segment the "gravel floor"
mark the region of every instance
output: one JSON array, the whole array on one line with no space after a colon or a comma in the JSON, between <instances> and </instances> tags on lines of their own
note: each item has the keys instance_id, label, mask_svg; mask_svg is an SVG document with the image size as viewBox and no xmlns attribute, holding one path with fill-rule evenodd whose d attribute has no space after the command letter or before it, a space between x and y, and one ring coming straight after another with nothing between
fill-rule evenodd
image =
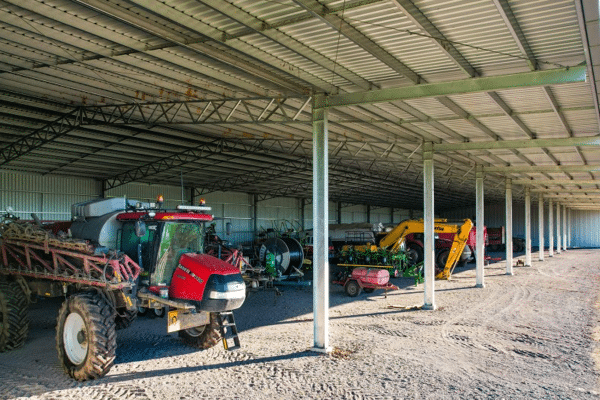
<instances>
[{"instance_id":1,"label":"gravel floor","mask_svg":"<svg viewBox=\"0 0 600 400\"><path fill-rule=\"evenodd\" d=\"M227 352L220 346L198 352L182 344L176 334L166 334L166 319L139 318L130 328L118 332L118 362L102 380L80 383L69 380L58 364L54 342L56 313L61 300L44 300L31 306L31 329L26 345L18 350L0 354L0 398L55 399L254 399L599 399L600 338L599 307L600 250L570 250L542 262L534 261L532 267L516 267L514 276L505 275L505 262L492 263L485 268L485 288L475 288L475 265L455 271L451 281L436 281L436 311L419 310L423 300L423 287L407 279L393 279L401 288L385 295L381 290L349 299L341 286L330 286L330 343L334 349L330 356L311 352L313 333L311 288L280 287L281 295L271 290L251 293L243 307L235 313L242 344L242 349Z\"/></svg>"}]
</instances>

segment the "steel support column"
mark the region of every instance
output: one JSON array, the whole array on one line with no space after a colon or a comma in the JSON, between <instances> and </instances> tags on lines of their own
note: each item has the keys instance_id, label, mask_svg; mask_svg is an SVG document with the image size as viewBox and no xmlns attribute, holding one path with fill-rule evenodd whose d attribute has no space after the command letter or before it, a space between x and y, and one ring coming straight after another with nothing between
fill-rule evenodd
<instances>
[{"instance_id":1,"label":"steel support column","mask_svg":"<svg viewBox=\"0 0 600 400\"><path fill-rule=\"evenodd\" d=\"M554 225L553 204L553 200L550 198L548 199L549 203L548 209L549 215L548 213L549 225L549 257L553 257L554 253Z\"/></svg>"},{"instance_id":2,"label":"steel support column","mask_svg":"<svg viewBox=\"0 0 600 400\"><path fill-rule=\"evenodd\" d=\"M571 236L572 230L571 232L572 218L572 209L569 209L568 214L568 237L567 235L568 242L568 246L570 249L571 245Z\"/></svg>"},{"instance_id":3,"label":"steel support column","mask_svg":"<svg viewBox=\"0 0 600 400\"><path fill-rule=\"evenodd\" d=\"M300 217L301 219L300 224L302 231L305 231L305 214L306 200L303 198L301 198L300 201Z\"/></svg>"},{"instance_id":4,"label":"steel support column","mask_svg":"<svg viewBox=\"0 0 600 400\"><path fill-rule=\"evenodd\" d=\"M563 221L562 226L563 238L562 242L563 246L563 250L566 251L567 249L567 218L566 220L567 209L566 205L563 205L563 214L562 212Z\"/></svg>"},{"instance_id":5,"label":"steel support column","mask_svg":"<svg viewBox=\"0 0 600 400\"><path fill-rule=\"evenodd\" d=\"M484 177L483 166L478 165L476 171L476 283L475 287L480 288L485 287L484 278L485 247L484 238Z\"/></svg>"},{"instance_id":6,"label":"steel support column","mask_svg":"<svg viewBox=\"0 0 600 400\"><path fill-rule=\"evenodd\" d=\"M561 254L561 233L560 212L560 205L557 201L556 208L556 252L557 254Z\"/></svg>"},{"instance_id":7,"label":"steel support column","mask_svg":"<svg viewBox=\"0 0 600 400\"><path fill-rule=\"evenodd\" d=\"M434 178L433 145L430 141L423 144L424 203L424 302L423 309L432 310L436 310L435 299L435 271L434 266L435 262L434 233Z\"/></svg>"},{"instance_id":8,"label":"steel support column","mask_svg":"<svg viewBox=\"0 0 600 400\"><path fill-rule=\"evenodd\" d=\"M313 303L314 325L314 351L323 352L330 352L328 333L329 333L329 318L328 314L329 304L329 282L328 245L328 135L327 109L316 108L313 103L313 216ZM325 97L324 95L316 95L314 100Z\"/></svg>"},{"instance_id":9,"label":"steel support column","mask_svg":"<svg viewBox=\"0 0 600 400\"><path fill-rule=\"evenodd\" d=\"M257 218L258 210L257 212L258 202L258 195L253 193L252 198L252 218L253 236L256 237L258 233Z\"/></svg>"},{"instance_id":10,"label":"steel support column","mask_svg":"<svg viewBox=\"0 0 600 400\"><path fill-rule=\"evenodd\" d=\"M512 206L512 181L510 178L506 178L506 188L505 223L506 229L505 227L506 258L506 275L513 275L513 252L512 233L513 229Z\"/></svg>"},{"instance_id":11,"label":"steel support column","mask_svg":"<svg viewBox=\"0 0 600 400\"><path fill-rule=\"evenodd\" d=\"M525 241L526 241L525 245L526 249L525 260L525 266L530 268L531 264L531 198L530 187L527 186L525 189Z\"/></svg>"},{"instance_id":12,"label":"steel support column","mask_svg":"<svg viewBox=\"0 0 600 400\"><path fill-rule=\"evenodd\" d=\"M538 220L539 226L539 261L544 261L544 201L543 194L539 192L538 196L539 206L539 222Z\"/></svg>"}]
</instances>

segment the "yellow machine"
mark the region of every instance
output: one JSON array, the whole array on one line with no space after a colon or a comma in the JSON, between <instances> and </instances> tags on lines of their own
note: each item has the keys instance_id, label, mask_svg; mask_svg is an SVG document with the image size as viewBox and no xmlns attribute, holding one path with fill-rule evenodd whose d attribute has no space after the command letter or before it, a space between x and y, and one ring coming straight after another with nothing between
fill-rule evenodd
<instances>
[{"instance_id":1,"label":"yellow machine","mask_svg":"<svg viewBox=\"0 0 600 400\"><path fill-rule=\"evenodd\" d=\"M409 234L424 233L424 220L405 220L384 236L379 241L378 245L369 243L359 246L344 246L342 251L346 256L338 266L349 267L356 267L363 266L393 269L398 266L396 262L389 260L397 260L396 255L400 253L401 248L406 244L406 239ZM462 225L447 223L446 219L436 219L434 225L434 233L439 234L453 234L453 239L451 247L440 248L436 256L437 264L436 279L449 279L467 243L473 224L470 219L466 219Z\"/></svg>"}]
</instances>

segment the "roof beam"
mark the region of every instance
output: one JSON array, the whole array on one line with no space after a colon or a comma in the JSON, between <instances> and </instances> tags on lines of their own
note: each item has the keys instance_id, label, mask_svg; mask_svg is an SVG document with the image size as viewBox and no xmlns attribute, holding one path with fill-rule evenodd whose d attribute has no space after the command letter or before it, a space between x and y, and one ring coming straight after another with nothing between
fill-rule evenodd
<instances>
[{"instance_id":1,"label":"roof beam","mask_svg":"<svg viewBox=\"0 0 600 400\"><path fill-rule=\"evenodd\" d=\"M531 189L531 192L540 193L557 193L557 194L561 193L572 194L577 193L596 194L600 195L600 189L576 189L574 188L568 189L546 188L540 188L536 189Z\"/></svg>"},{"instance_id":2,"label":"roof beam","mask_svg":"<svg viewBox=\"0 0 600 400\"><path fill-rule=\"evenodd\" d=\"M573 185L584 186L593 185L600 185L600 180L588 179L584 180L558 179L550 180L528 179L513 179L511 183L518 185L544 186L557 185Z\"/></svg>"},{"instance_id":3,"label":"roof beam","mask_svg":"<svg viewBox=\"0 0 600 400\"><path fill-rule=\"evenodd\" d=\"M396 5L413 23L433 39L440 49L449 56L452 61L464 72L471 77L477 77L479 74L454 46L420 10L415 6L411 0L392 0L392 3Z\"/></svg>"},{"instance_id":4,"label":"roof beam","mask_svg":"<svg viewBox=\"0 0 600 400\"><path fill-rule=\"evenodd\" d=\"M513 12L509 5L507 0L492 0L505 23L518 48L525 58L531 70L537 70L538 64L536 59L519 25Z\"/></svg>"},{"instance_id":5,"label":"roof beam","mask_svg":"<svg viewBox=\"0 0 600 400\"><path fill-rule=\"evenodd\" d=\"M416 84L420 83L422 79L419 75L395 57L390 54L343 19L334 14L330 14L328 9L322 4L315 0L292 0L297 4L303 7L317 18L323 21L333 29L339 32L392 69Z\"/></svg>"},{"instance_id":6,"label":"roof beam","mask_svg":"<svg viewBox=\"0 0 600 400\"><path fill-rule=\"evenodd\" d=\"M535 87L547 85L585 82L587 69L585 65L572 67L495 76L474 78L447 82L433 83L353 93L323 97L321 101L316 102L315 108L326 108L384 102L470 93L485 92L495 90L512 89L526 87Z\"/></svg>"},{"instance_id":7,"label":"roof beam","mask_svg":"<svg viewBox=\"0 0 600 400\"><path fill-rule=\"evenodd\" d=\"M484 172L509 173L562 173L585 172L600 172L600 165L551 165L547 166L484 166Z\"/></svg>"},{"instance_id":8,"label":"roof beam","mask_svg":"<svg viewBox=\"0 0 600 400\"><path fill-rule=\"evenodd\" d=\"M489 141L481 142L451 143L433 143L434 152L477 150L508 149L551 147L593 146L600 146L600 136L593 136L589 137L573 137L567 138L545 139L506 140Z\"/></svg>"}]
</instances>

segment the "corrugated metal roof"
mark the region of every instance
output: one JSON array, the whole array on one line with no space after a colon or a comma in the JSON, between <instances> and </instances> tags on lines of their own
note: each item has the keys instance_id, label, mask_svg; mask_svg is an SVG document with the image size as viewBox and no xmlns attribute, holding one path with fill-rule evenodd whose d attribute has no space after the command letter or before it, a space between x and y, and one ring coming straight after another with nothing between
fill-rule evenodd
<instances>
[{"instance_id":1,"label":"corrugated metal roof","mask_svg":"<svg viewBox=\"0 0 600 400\"><path fill-rule=\"evenodd\" d=\"M183 172L188 188L205 194L217 190L256 193L265 198L276 196L310 197L312 171L311 96L319 92L334 95L415 86L427 83L454 82L457 88L476 76L490 77L575 66L585 62L600 63L600 50L593 45L600 32L586 32L583 23L598 14L598 4L592 0L324 0L257 1L253 0L204 1L194 0L4 0L0 5L0 169L96 178L109 190L127 182L167 184ZM584 83L500 89L495 91L474 91L336 108L329 110L330 192L334 201L418 209L422 208L422 142L450 143L562 138L598 135L599 125L594 75ZM494 149L453 151L436 155L436 209L473 205L475 165L508 166L594 165L600 162L600 154L592 147ZM598 175L593 171L565 173L490 173L486 179L486 198L503 197L503 177L535 177L542 186L549 179L592 179ZM67 113L83 105L90 111L76 120L66 118ZM41 142L28 141L27 137L49 131ZM111 106L102 117L90 106ZM75 124L72 130L61 130L66 122ZM52 130L40 130L49 123Z\"/></svg>"}]
</instances>

